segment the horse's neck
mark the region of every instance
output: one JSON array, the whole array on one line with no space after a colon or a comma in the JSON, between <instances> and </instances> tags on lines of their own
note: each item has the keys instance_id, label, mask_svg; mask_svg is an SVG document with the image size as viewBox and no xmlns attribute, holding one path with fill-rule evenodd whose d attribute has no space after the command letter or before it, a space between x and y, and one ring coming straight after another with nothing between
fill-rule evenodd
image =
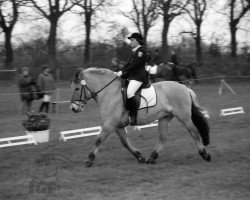
<instances>
[{"instance_id":1,"label":"horse's neck","mask_svg":"<svg viewBox=\"0 0 250 200\"><path fill-rule=\"evenodd\" d=\"M97 103L100 104L104 103L107 98L107 97L112 98L117 92L121 86L119 85L117 81L115 81L109 85L108 84L116 77L113 77L105 75L97 75L88 78L90 85L92 91L96 93L98 92L96 99Z\"/></svg>"}]
</instances>

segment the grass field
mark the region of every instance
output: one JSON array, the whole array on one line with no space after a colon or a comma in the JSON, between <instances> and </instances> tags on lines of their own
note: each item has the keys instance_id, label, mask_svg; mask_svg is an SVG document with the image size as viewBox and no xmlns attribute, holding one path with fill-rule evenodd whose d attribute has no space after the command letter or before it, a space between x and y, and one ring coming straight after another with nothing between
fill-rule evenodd
<instances>
[{"instance_id":1,"label":"grass field","mask_svg":"<svg viewBox=\"0 0 250 200\"><path fill-rule=\"evenodd\" d=\"M171 122L165 147L161 153L155 165L138 164L134 158L121 144L117 136L113 135L106 140L99 153L93 167L85 168L84 163L96 137L81 138L64 142L58 140L60 131L96 126L102 124L98 107L92 100L87 106L86 112L75 114L68 109L68 105L61 105L58 113L48 115L51 119L51 127L50 142L36 146L24 146L1 148L0 155L0 200L10 199L17 200L21 199L44 200L65 199L78 200L150 200L154 199L175 200L199 200L207 199L234 200L249 199L250 193L250 137L249 133L250 127L250 106L249 101L250 82L228 82L238 95L233 95L227 90L219 97L218 92L219 82L214 81L192 86L196 93L200 104L208 109L210 116L209 122L211 130L211 144L207 147L212 156L212 160L208 163L200 158L193 140L181 124L175 119ZM25 118L20 112L19 95L2 95L0 101L0 122L1 138L26 134L20 122ZM140 132L129 129L129 134L132 144L139 148L145 156L149 156L156 142L157 136L157 128L148 128ZM224 117L219 117L220 109L243 106L246 113ZM36 189L29 189L34 174L40 178L45 171L48 178ZM1 84L1 94L17 93L15 86ZM51 162L40 162L42 155L55 155ZM70 98L70 92L64 89L61 96L63 100ZM33 109L37 110L40 102L35 102ZM61 189L57 189L54 183L59 183ZM67 84L62 84L61 88L67 88Z\"/></svg>"}]
</instances>

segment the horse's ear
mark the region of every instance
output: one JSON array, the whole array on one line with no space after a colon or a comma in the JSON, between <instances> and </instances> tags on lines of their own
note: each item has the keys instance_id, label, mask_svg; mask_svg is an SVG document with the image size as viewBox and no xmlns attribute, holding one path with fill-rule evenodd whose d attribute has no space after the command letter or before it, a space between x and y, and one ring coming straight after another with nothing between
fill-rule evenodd
<instances>
[{"instance_id":1,"label":"horse's ear","mask_svg":"<svg viewBox=\"0 0 250 200\"><path fill-rule=\"evenodd\" d=\"M78 80L82 78L82 74L83 68L79 68L75 71L74 76L74 80Z\"/></svg>"}]
</instances>

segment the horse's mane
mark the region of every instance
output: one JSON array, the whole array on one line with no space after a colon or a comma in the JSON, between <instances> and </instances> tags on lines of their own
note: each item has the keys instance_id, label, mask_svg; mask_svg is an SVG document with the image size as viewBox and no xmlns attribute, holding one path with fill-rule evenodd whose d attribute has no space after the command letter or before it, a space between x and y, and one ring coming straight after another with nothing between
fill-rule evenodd
<instances>
[{"instance_id":1,"label":"horse's mane","mask_svg":"<svg viewBox=\"0 0 250 200\"><path fill-rule=\"evenodd\" d=\"M113 77L115 77L115 73L114 72L110 70L105 68L100 68L92 67L87 69L86 68L86 72L95 73L93 74L107 75Z\"/></svg>"},{"instance_id":2,"label":"horse's mane","mask_svg":"<svg viewBox=\"0 0 250 200\"><path fill-rule=\"evenodd\" d=\"M92 68L82 69L84 68L79 68L75 71L74 76L73 82L77 83L79 79L79 77L82 72L86 72L92 74L103 75L101 76L106 75L109 77L113 78L117 77L116 76L114 72L110 70L105 68L101 68L91 67Z\"/></svg>"}]
</instances>

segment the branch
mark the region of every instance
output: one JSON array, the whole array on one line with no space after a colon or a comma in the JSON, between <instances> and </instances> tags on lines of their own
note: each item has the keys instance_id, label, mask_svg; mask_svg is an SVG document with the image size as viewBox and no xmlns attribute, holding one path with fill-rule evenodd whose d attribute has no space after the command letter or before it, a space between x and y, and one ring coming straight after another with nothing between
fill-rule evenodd
<instances>
[{"instance_id":1,"label":"branch","mask_svg":"<svg viewBox=\"0 0 250 200\"><path fill-rule=\"evenodd\" d=\"M184 31L180 32L180 35L183 34L189 34L193 37L195 38L197 35L195 32L191 31Z\"/></svg>"},{"instance_id":2,"label":"branch","mask_svg":"<svg viewBox=\"0 0 250 200\"><path fill-rule=\"evenodd\" d=\"M72 3L67 9L67 7L69 0L65 0L65 2L63 6L62 11L60 11L60 15L61 15L68 11L72 9L75 5L76 4L82 1L80 0L75 1L77 2L71 1Z\"/></svg>"},{"instance_id":3,"label":"branch","mask_svg":"<svg viewBox=\"0 0 250 200\"><path fill-rule=\"evenodd\" d=\"M40 7L38 5L35 0L27 0L30 1L33 5L45 18L49 19L50 16ZM50 7L51 9L51 0L49 0Z\"/></svg>"}]
</instances>

